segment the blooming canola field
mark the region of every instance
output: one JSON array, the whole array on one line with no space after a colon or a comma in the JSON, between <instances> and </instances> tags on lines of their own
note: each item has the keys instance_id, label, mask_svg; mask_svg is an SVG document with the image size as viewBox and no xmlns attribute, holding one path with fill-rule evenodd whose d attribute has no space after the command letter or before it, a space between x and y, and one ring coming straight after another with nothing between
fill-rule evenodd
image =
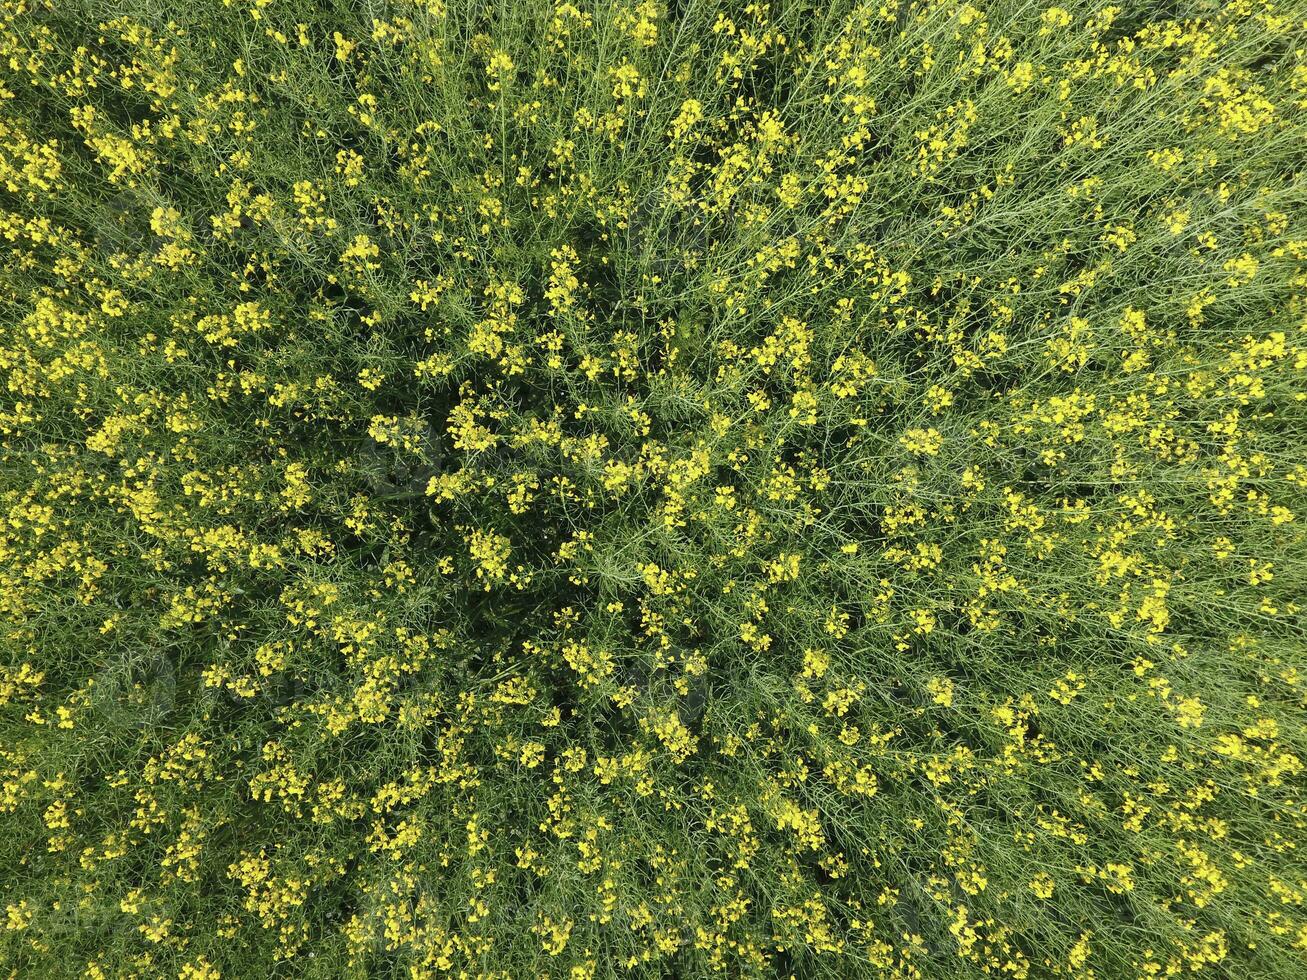
<instances>
[{"instance_id":1,"label":"blooming canola field","mask_svg":"<svg viewBox=\"0 0 1307 980\"><path fill-rule=\"evenodd\" d=\"M482 978L488 980L756 977L898 980L1301 980L1307 972L1307 19L1304 0L758 0L173 0L0 0L0 976L8 978Z\"/></svg>"}]
</instances>

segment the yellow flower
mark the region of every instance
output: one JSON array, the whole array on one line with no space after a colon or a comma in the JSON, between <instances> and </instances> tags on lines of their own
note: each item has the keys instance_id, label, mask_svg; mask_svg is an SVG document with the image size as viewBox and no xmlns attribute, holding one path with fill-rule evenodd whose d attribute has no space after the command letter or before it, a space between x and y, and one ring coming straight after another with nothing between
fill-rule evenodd
<instances>
[{"instance_id":1,"label":"yellow flower","mask_svg":"<svg viewBox=\"0 0 1307 980\"><path fill-rule=\"evenodd\" d=\"M946 677L933 677L927 683L926 688L932 695L932 702L947 707L953 705L954 693L954 684L952 680Z\"/></svg>"},{"instance_id":2,"label":"yellow flower","mask_svg":"<svg viewBox=\"0 0 1307 980\"><path fill-rule=\"evenodd\" d=\"M1041 872L1033 877L1028 884L1031 891L1040 899L1047 899L1051 898L1054 892L1054 880L1047 873Z\"/></svg>"},{"instance_id":3,"label":"yellow flower","mask_svg":"<svg viewBox=\"0 0 1307 980\"><path fill-rule=\"evenodd\" d=\"M940 452L943 442L941 434L932 427L925 429L909 429L900 438L900 444L911 453L927 456L935 456Z\"/></svg>"},{"instance_id":4,"label":"yellow flower","mask_svg":"<svg viewBox=\"0 0 1307 980\"><path fill-rule=\"evenodd\" d=\"M488 531L472 530L466 541L469 553L474 563L475 576L484 583L483 588L488 591L492 584L503 581L508 573L508 562L511 552L511 543L507 537Z\"/></svg>"}]
</instances>

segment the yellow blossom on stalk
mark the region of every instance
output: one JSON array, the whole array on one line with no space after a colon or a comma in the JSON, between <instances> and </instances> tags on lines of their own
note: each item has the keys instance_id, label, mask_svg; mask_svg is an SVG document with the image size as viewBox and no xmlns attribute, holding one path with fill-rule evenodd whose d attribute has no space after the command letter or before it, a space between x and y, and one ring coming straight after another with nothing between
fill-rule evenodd
<instances>
[{"instance_id":1,"label":"yellow blossom on stalk","mask_svg":"<svg viewBox=\"0 0 1307 980\"><path fill-rule=\"evenodd\" d=\"M570 935L574 927L573 920L566 918L556 920L545 914L540 922L532 926L532 930L540 937L540 943L545 952L552 956L560 955L567 946Z\"/></svg>"},{"instance_id":2,"label":"yellow blossom on stalk","mask_svg":"<svg viewBox=\"0 0 1307 980\"><path fill-rule=\"evenodd\" d=\"M1194 697L1180 699L1176 704L1176 718L1181 727L1196 728L1202 724L1206 709L1199 699Z\"/></svg>"},{"instance_id":3,"label":"yellow blossom on stalk","mask_svg":"<svg viewBox=\"0 0 1307 980\"><path fill-rule=\"evenodd\" d=\"M494 583L503 582L508 572L508 562L511 552L511 543L507 537L495 533L473 529L467 539L468 552L474 563L474 569L477 579L482 580L482 587L488 591Z\"/></svg>"},{"instance_id":4,"label":"yellow blossom on stalk","mask_svg":"<svg viewBox=\"0 0 1307 980\"><path fill-rule=\"evenodd\" d=\"M1043 900L1049 899L1053 896L1054 890L1054 880L1046 873L1041 872L1029 881L1029 887L1036 897Z\"/></svg>"},{"instance_id":5,"label":"yellow blossom on stalk","mask_svg":"<svg viewBox=\"0 0 1307 980\"><path fill-rule=\"evenodd\" d=\"M498 91L502 88L504 80L508 78L515 69L515 65L512 59L506 52L496 50L489 58L486 63L486 74L489 81L489 87L491 91Z\"/></svg>"},{"instance_id":6,"label":"yellow blossom on stalk","mask_svg":"<svg viewBox=\"0 0 1307 980\"><path fill-rule=\"evenodd\" d=\"M703 118L703 105L697 100L690 98L683 102L677 115L673 121L668 135L674 140L679 140L691 131L696 124Z\"/></svg>"},{"instance_id":7,"label":"yellow blossom on stalk","mask_svg":"<svg viewBox=\"0 0 1307 980\"><path fill-rule=\"evenodd\" d=\"M932 696L932 701L947 708L953 704L955 686L952 680L946 677L933 677L927 683L927 689Z\"/></svg>"},{"instance_id":8,"label":"yellow blossom on stalk","mask_svg":"<svg viewBox=\"0 0 1307 980\"><path fill-rule=\"evenodd\" d=\"M20 931L26 929L30 924L34 913L26 900L22 900L17 905L9 904L6 908L6 929L13 931Z\"/></svg>"},{"instance_id":9,"label":"yellow blossom on stalk","mask_svg":"<svg viewBox=\"0 0 1307 980\"><path fill-rule=\"evenodd\" d=\"M927 456L936 456L940 451L943 444L943 437L934 427L925 429L909 429L900 438L900 444L911 453Z\"/></svg>"},{"instance_id":10,"label":"yellow blossom on stalk","mask_svg":"<svg viewBox=\"0 0 1307 980\"><path fill-rule=\"evenodd\" d=\"M519 758L520 763L528 768L534 768L540 764L544 759L545 753L545 746L537 742L525 742L522 747Z\"/></svg>"},{"instance_id":11,"label":"yellow blossom on stalk","mask_svg":"<svg viewBox=\"0 0 1307 980\"><path fill-rule=\"evenodd\" d=\"M220 970L211 963L202 955L183 965L178 975L178 980L220 980L222 974Z\"/></svg>"},{"instance_id":12,"label":"yellow blossom on stalk","mask_svg":"<svg viewBox=\"0 0 1307 980\"><path fill-rule=\"evenodd\" d=\"M609 71L609 75L612 82L612 94L614 99L620 100L634 98L642 98L646 92L646 83L636 68L628 62L624 63Z\"/></svg>"}]
</instances>

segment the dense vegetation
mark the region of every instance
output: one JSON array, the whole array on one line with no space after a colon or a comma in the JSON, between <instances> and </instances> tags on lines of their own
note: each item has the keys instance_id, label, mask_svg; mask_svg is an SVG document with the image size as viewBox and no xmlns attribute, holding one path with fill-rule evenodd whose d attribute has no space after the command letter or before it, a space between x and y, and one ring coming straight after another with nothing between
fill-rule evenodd
<instances>
[{"instance_id":1,"label":"dense vegetation","mask_svg":"<svg viewBox=\"0 0 1307 980\"><path fill-rule=\"evenodd\" d=\"M482 977L1285 978L1307 976L1307 539L1307 6L1300 0L1074 2L551 0L3 0L0 48L0 960L10 978Z\"/></svg>"}]
</instances>

